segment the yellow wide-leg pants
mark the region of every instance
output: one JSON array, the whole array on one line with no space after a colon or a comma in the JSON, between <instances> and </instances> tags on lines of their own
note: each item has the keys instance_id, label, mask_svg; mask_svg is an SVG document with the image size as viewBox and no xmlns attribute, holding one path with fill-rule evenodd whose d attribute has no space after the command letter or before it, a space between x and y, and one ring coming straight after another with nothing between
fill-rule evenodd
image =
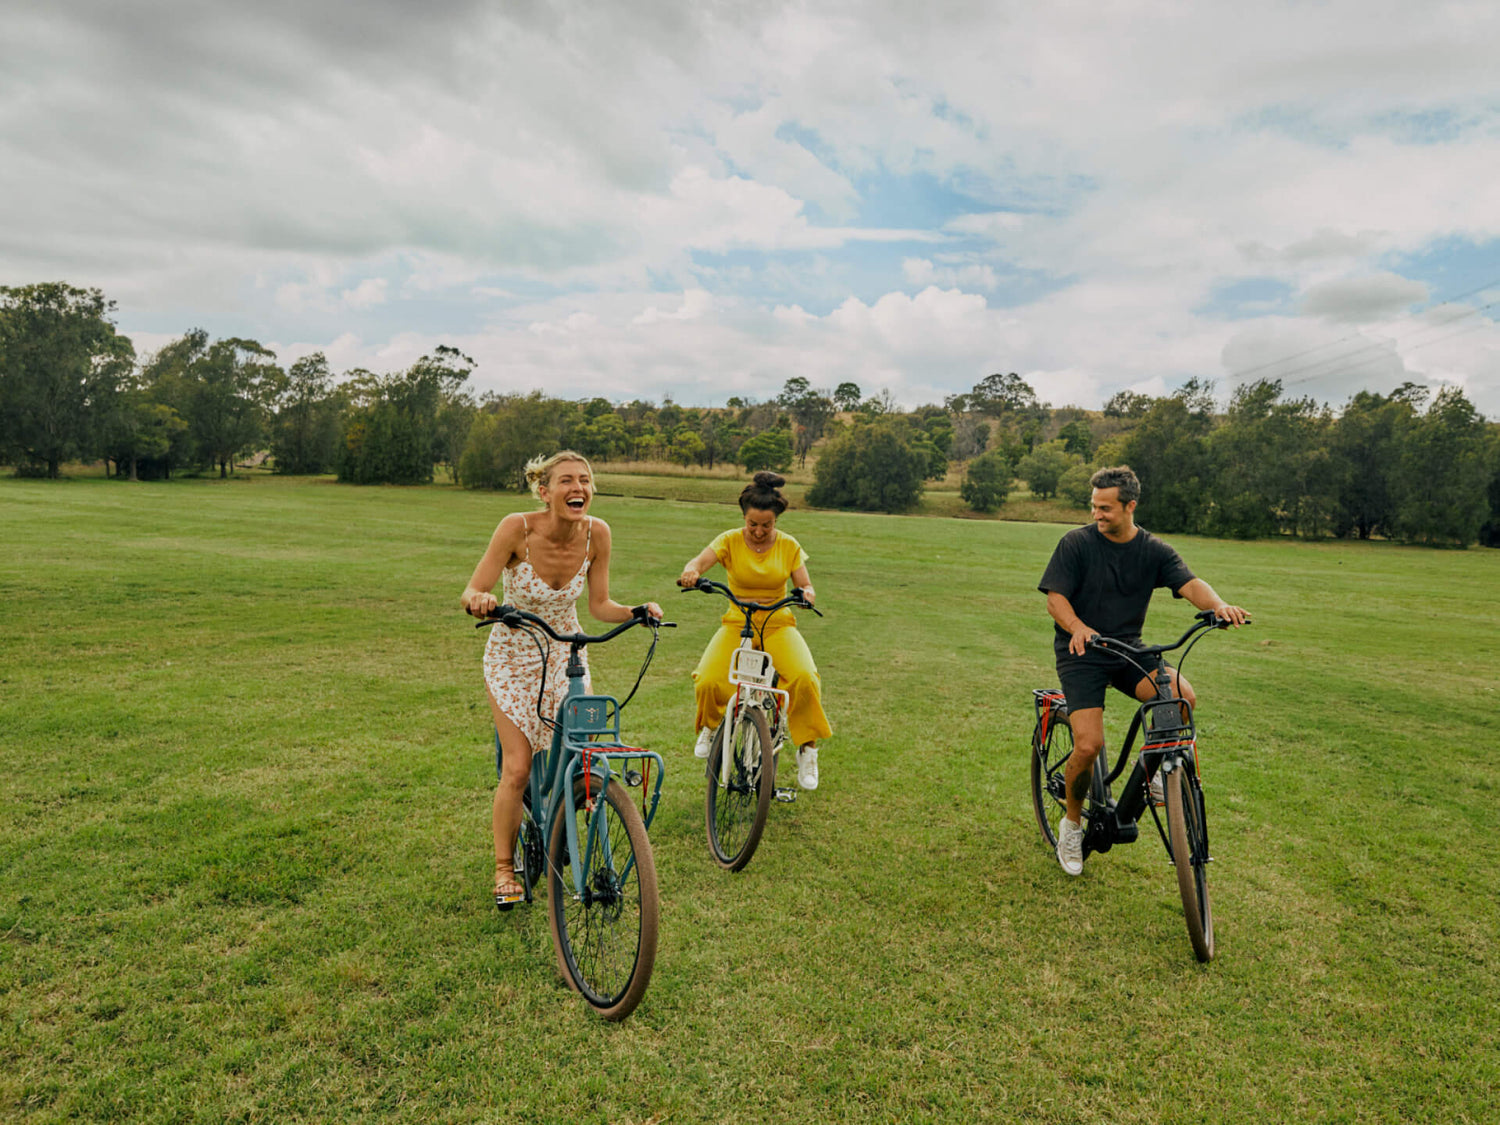
<instances>
[{"instance_id":1,"label":"yellow wide-leg pants","mask_svg":"<svg viewBox=\"0 0 1500 1125\"><path fill-rule=\"evenodd\" d=\"M810 650L795 625L770 626L764 631L762 647L770 656L779 675L778 687L788 692L788 731L793 744L799 746L829 737L831 730L821 702L821 680ZM693 674L697 707L696 730L718 726L736 689L727 681L731 655L741 642L739 626L722 625L705 650Z\"/></svg>"}]
</instances>

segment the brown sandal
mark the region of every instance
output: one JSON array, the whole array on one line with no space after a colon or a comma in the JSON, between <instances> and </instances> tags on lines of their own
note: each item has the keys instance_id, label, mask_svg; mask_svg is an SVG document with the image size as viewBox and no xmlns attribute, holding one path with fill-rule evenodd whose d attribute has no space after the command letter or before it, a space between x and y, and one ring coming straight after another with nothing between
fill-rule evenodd
<instances>
[{"instance_id":1,"label":"brown sandal","mask_svg":"<svg viewBox=\"0 0 1500 1125\"><path fill-rule=\"evenodd\" d=\"M499 912L508 912L515 903L525 901L525 889L516 876L513 865L501 865L497 863L494 897L496 907Z\"/></svg>"}]
</instances>

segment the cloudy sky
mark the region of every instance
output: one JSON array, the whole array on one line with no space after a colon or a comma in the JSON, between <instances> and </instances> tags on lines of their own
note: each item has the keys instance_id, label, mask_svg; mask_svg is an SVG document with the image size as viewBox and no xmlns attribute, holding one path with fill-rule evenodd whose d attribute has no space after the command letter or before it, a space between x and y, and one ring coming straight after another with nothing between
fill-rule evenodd
<instances>
[{"instance_id":1,"label":"cloudy sky","mask_svg":"<svg viewBox=\"0 0 1500 1125\"><path fill-rule=\"evenodd\" d=\"M0 22L0 285L59 279L104 289L143 352L195 326L263 341L285 361L322 349L336 369L397 370L441 342L478 359L476 388L715 404L732 394L769 398L793 374L828 388L847 379L911 406L966 389L989 372L1020 372L1050 403L1095 406L1122 387L1160 394L1194 375L1215 379L1222 395L1244 378L1282 377L1289 391L1340 404L1356 389L1456 382L1491 418L1500 418L1500 12L1493 0L1036 4L956 0L615 2L266 0L234 4L177 0L5 0Z\"/></svg>"}]
</instances>

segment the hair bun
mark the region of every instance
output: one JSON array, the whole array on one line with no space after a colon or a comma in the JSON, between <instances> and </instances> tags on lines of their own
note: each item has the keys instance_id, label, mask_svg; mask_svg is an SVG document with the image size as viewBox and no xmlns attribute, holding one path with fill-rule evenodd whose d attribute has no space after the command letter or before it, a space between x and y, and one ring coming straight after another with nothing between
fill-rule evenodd
<instances>
[{"instance_id":1,"label":"hair bun","mask_svg":"<svg viewBox=\"0 0 1500 1125\"><path fill-rule=\"evenodd\" d=\"M776 473L768 471L759 471L754 476L753 481L756 486L767 489L776 489L781 487L786 483L785 478Z\"/></svg>"}]
</instances>

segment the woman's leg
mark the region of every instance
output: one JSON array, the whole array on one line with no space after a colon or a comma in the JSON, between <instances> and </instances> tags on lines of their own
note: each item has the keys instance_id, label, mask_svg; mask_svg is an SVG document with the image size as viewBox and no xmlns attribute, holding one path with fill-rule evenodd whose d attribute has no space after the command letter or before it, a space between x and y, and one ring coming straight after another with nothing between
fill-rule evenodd
<instances>
[{"instance_id":1,"label":"woman's leg","mask_svg":"<svg viewBox=\"0 0 1500 1125\"><path fill-rule=\"evenodd\" d=\"M780 676L780 686L789 692L789 702L787 719L789 736L798 748L831 735L831 729L821 703L821 680L811 653L799 630L794 626L784 626L765 632L764 649L769 653Z\"/></svg>"},{"instance_id":2,"label":"woman's leg","mask_svg":"<svg viewBox=\"0 0 1500 1125\"><path fill-rule=\"evenodd\" d=\"M737 629L722 624L720 629L710 641L693 673L695 686L696 712L695 730L713 729L722 721L726 707L734 692L734 687L728 683L729 666L732 653L739 646L740 638Z\"/></svg>"},{"instance_id":3,"label":"woman's leg","mask_svg":"<svg viewBox=\"0 0 1500 1125\"><path fill-rule=\"evenodd\" d=\"M513 850L522 815L522 799L530 776L532 751L528 740L505 714L487 690L495 725L501 744L501 774L494 794L492 810L492 825L494 837L496 894L520 894L523 889L515 877Z\"/></svg>"}]
</instances>

